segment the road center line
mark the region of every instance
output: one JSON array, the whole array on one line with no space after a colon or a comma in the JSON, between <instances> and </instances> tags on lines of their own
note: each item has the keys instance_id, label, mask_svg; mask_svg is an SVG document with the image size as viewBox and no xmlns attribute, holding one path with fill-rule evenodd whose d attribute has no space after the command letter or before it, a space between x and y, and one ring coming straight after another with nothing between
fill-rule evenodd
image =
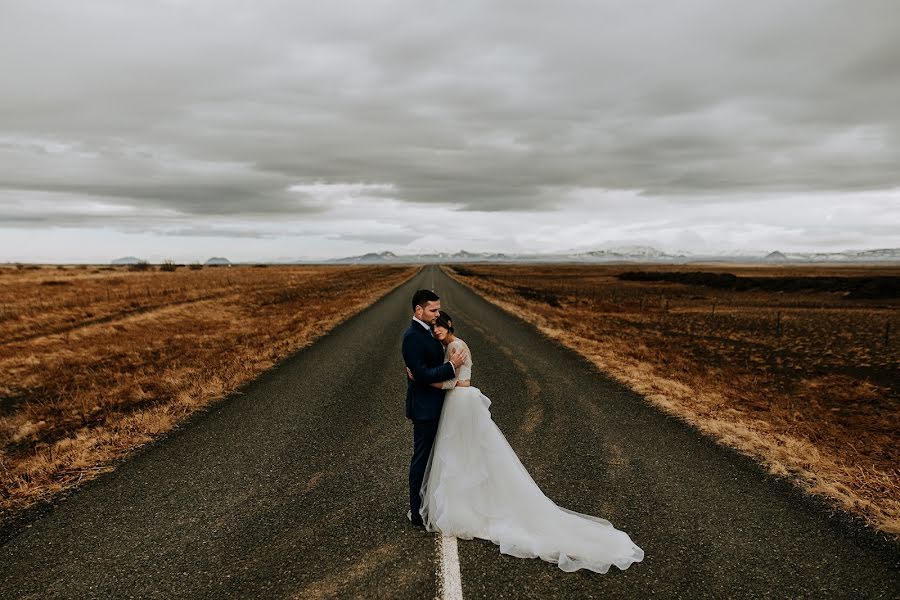
<instances>
[{"instance_id":1,"label":"road center line","mask_svg":"<svg viewBox=\"0 0 900 600\"><path fill-rule=\"evenodd\" d=\"M439 534L437 540L438 552L440 560L440 570L438 574L439 586L439 600L463 600L460 570L458 555L457 541L455 537Z\"/></svg>"}]
</instances>

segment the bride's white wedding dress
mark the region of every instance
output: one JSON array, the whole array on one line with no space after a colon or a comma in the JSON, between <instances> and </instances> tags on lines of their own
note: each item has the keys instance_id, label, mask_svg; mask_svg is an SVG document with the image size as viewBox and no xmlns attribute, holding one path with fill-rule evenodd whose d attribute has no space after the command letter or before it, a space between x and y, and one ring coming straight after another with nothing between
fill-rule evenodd
<instances>
[{"instance_id":1,"label":"bride's white wedding dress","mask_svg":"<svg viewBox=\"0 0 900 600\"><path fill-rule=\"evenodd\" d=\"M471 378L471 351L469 357L459 370L457 378L443 384L448 388L434 445L427 465L421 493L422 501L421 514L427 529L464 539L481 538L499 544L501 553L524 558L541 558L568 572L585 569L605 574L612 564L622 570L643 559L644 553L625 532L616 529L605 519L574 512L558 506L543 494L492 419L489 409L491 401L475 387L453 387L457 381ZM469 348L458 337L446 348L448 354L452 347Z\"/></svg>"}]
</instances>

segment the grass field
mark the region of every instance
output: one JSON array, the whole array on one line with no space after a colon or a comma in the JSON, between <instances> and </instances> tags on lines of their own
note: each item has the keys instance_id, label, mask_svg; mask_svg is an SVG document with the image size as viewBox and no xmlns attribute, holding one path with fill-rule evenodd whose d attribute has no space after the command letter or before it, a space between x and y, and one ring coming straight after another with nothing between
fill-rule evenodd
<instances>
[{"instance_id":1,"label":"grass field","mask_svg":"<svg viewBox=\"0 0 900 600\"><path fill-rule=\"evenodd\" d=\"M343 266L193 267L125 267L0 265L0 521L25 507L108 470L130 450L173 428L189 414L228 394L344 320L414 274L414 267Z\"/></svg>"},{"instance_id":2,"label":"grass field","mask_svg":"<svg viewBox=\"0 0 900 600\"><path fill-rule=\"evenodd\" d=\"M504 308L536 324L546 334L571 347L663 409L687 421L716 439L760 459L773 474L789 476L809 492L823 494L881 531L900 536L900 367L900 267L800 266L754 267L727 265L686 266L466 265L446 269L448 273Z\"/></svg>"}]
</instances>

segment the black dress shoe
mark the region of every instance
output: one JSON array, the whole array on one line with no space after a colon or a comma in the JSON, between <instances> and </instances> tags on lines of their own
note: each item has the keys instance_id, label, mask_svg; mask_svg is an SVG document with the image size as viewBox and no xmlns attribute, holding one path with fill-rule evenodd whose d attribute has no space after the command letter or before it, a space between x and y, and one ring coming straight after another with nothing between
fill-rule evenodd
<instances>
[{"instance_id":1,"label":"black dress shoe","mask_svg":"<svg viewBox=\"0 0 900 600\"><path fill-rule=\"evenodd\" d=\"M425 526L423 521L420 515L413 515L411 511L408 511L407 516L410 521L411 521L412 525L417 527L424 528Z\"/></svg>"}]
</instances>

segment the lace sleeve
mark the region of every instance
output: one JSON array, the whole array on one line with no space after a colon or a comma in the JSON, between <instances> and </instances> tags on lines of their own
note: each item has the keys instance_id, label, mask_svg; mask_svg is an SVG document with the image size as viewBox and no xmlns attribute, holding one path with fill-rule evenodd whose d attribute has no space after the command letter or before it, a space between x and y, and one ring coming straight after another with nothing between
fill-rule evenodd
<instances>
[{"instance_id":1,"label":"lace sleeve","mask_svg":"<svg viewBox=\"0 0 900 600\"><path fill-rule=\"evenodd\" d=\"M455 348L461 351L463 350L467 351L468 355L465 361L457 370L456 377L450 380L443 382L442 389L450 389L454 387L459 380L467 380L471 379L472 365L472 360L471 353L465 343L460 339L456 339L446 348L445 356L448 357L451 350Z\"/></svg>"}]
</instances>

